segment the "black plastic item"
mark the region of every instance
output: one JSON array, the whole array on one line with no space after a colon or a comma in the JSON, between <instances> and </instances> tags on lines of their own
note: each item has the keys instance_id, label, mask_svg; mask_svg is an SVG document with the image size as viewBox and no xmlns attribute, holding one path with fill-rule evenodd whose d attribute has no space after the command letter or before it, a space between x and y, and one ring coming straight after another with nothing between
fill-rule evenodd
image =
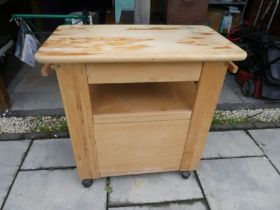
<instances>
[{"instance_id":1,"label":"black plastic item","mask_svg":"<svg viewBox=\"0 0 280 210\"><path fill-rule=\"evenodd\" d=\"M87 188L91 187L93 183L93 179L85 179L82 181L82 185L86 188Z\"/></svg>"},{"instance_id":2,"label":"black plastic item","mask_svg":"<svg viewBox=\"0 0 280 210\"><path fill-rule=\"evenodd\" d=\"M266 81L274 85L278 85L280 88L280 39L278 38L279 39L274 38L274 40L266 40L267 46L265 50L266 56L264 61L265 65L264 64L265 72ZM272 39L271 37L268 38Z\"/></svg>"},{"instance_id":3,"label":"black plastic item","mask_svg":"<svg viewBox=\"0 0 280 210\"><path fill-rule=\"evenodd\" d=\"M248 97L253 95L255 89L255 85L253 80L249 80L245 82L242 87L242 92L244 96Z\"/></svg>"},{"instance_id":4,"label":"black plastic item","mask_svg":"<svg viewBox=\"0 0 280 210\"><path fill-rule=\"evenodd\" d=\"M271 83L267 82L266 78L263 78L262 85L262 97L269 99L276 100L280 100L280 87L276 85L272 85Z\"/></svg>"},{"instance_id":5,"label":"black plastic item","mask_svg":"<svg viewBox=\"0 0 280 210\"><path fill-rule=\"evenodd\" d=\"M185 171L181 173L181 174L184 179L188 179L190 177L191 173L190 171Z\"/></svg>"},{"instance_id":6,"label":"black plastic item","mask_svg":"<svg viewBox=\"0 0 280 210\"><path fill-rule=\"evenodd\" d=\"M2 35L4 36L0 36L0 48L4 46L6 44L11 40L11 37L7 35Z\"/></svg>"}]
</instances>

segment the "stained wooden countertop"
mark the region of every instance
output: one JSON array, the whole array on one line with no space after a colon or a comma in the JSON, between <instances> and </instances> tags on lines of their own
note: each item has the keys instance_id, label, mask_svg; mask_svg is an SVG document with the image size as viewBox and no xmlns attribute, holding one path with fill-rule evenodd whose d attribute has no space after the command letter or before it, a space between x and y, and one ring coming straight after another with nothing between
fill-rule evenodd
<instances>
[{"instance_id":1,"label":"stained wooden countertop","mask_svg":"<svg viewBox=\"0 0 280 210\"><path fill-rule=\"evenodd\" d=\"M180 25L63 25L58 27L36 53L36 60L42 63L87 63L110 62L165 62L188 61L234 61L246 59L246 54L247 53L209 27L205 26L191 25L186 26Z\"/></svg>"}]
</instances>

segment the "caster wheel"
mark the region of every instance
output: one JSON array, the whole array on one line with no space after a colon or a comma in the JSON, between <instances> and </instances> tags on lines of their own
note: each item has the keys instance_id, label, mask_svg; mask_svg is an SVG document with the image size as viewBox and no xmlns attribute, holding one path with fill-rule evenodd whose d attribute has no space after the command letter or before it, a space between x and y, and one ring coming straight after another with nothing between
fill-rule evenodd
<instances>
[{"instance_id":1,"label":"caster wheel","mask_svg":"<svg viewBox=\"0 0 280 210\"><path fill-rule=\"evenodd\" d=\"M93 180L91 179L85 179L82 181L82 185L86 188L92 187L90 186L93 184Z\"/></svg>"},{"instance_id":2,"label":"caster wheel","mask_svg":"<svg viewBox=\"0 0 280 210\"><path fill-rule=\"evenodd\" d=\"M191 173L190 171L185 171L181 173L181 174L184 179L188 179L190 177Z\"/></svg>"},{"instance_id":3,"label":"caster wheel","mask_svg":"<svg viewBox=\"0 0 280 210\"><path fill-rule=\"evenodd\" d=\"M242 92L244 96L248 97L253 95L255 89L255 85L253 80L249 80L245 82L242 87Z\"/></svg>"}]
</instances>

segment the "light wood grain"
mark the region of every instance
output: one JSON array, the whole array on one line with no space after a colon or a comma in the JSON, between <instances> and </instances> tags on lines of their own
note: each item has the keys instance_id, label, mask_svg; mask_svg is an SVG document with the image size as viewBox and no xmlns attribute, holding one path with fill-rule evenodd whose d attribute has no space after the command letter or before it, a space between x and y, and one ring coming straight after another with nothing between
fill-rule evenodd
<instances>
[{"instance_id":1,"label":"light wood grain","mask_svg":"<svg viewBox=\"0 0 280 210\"><path fill-rule=\"evenodd\" d=\"M198 81L199 79L202 63L200 62L194 63L191 62L187 63L108 63L88 64L87 67L88 80L90 84L119 83L127 83L150 82L158 82L191 81Z\"/></svg>"},{"instance_id":2,"label":"light wood grain","mask_svg":"<svg viewBox=\"0 0 280 210\"><path fill-rule=\"evenodd\" d=\"M185 140L188 126L188 120L178 120L174 121L160 121L146 122L124 123L102 124L95 124L95 129L97 145L99 157L99 167L101 176L122 175L161 171L170 171L179 170Z\"/></svg>"},{"instance_id":3,"label":"light wood grain","mask_svg":"<svg viewBox=\"0 0 280 210\"><path fill-rule=\"evenodd\" d=\"M237 73L238 69L238 66L232 62L230 62L232 61L228 62L228 70L229 72L234 74Z\"/></svg>"},{"instance_id":4,"label":"light wood grain","mask_svg":"<svg viewBox=\"0 0 280 210\"><path fill-rule=\"evenodd\" d=\"M98 178L99 176L98 162L96 146L94 136L94 130L92 114L92 110L90 98L89 88L87 82L87 78L86 74L85 65L81 64L69 65L64 64L59 67L56 67L56 71L65 111L67 119L67 123L69 128L73 150L79 174L81 179L87 179Z\"/></svg>"},{"instance_id":5,"label":"light wood grain","mask_svg":"<svg viewBox=\"0 0 280 210\"><path fill-rule=\"evenodd\" d=\"M193 108L197 91L197 82L175 82L177 83L172 83L172 87L175 92L179 97L182 101L184 105L184 107L188 107L191 110L193 110Z\"/></svg>"},{"instance_id":6,"label":"light wood grain","mask_svg":"<svg viewBox=\"0 0 280 210\"><path fill-rule=\"evenodd\" d=\"M50 64L44 64L41 70L41 74L44 78L45 77L49 76L50 73L52 69L51 70Z\"/></svg>"},{"instance_id":7,"label":"light wood grain","mask_svg":"<svg viewBox=\"0 0 280 210\"><path fill-rule=\"evenodd\" d=\"M202 153L205 146L206 141L211 123L213 114L216 106L223 83L228 64L227 62L206 62L203 66L201 74L201 77L199 82L193 110L190 122L189 132L188 133L185 146L180 169L182 171L196 170L198 166L200 159Z\"/></svg>"},{"instance_id":8,"label":"light wood grain","mask_svg":"<svg viewBox=\"0 0 280 210\"><path fill-rule=\"evenodd\" d=\"M171 62L182 61L227 61L244 60L247 53L238 47L209 27L205 26L175 25L115 25L65 25L57 28L35 55L37 61L44 63L104 63L127 62Z\"/></svg>"},{"instance_id":9,"label":"light wood grain","mask_svg":"<svg viewBox=\"0 0 280 210\"><path fill-rule=\"evenodd\" d=\"M188 90L184 90L184 95L178 94L178 87L173 83L137 83L135 84L115 84L91 85L91 91L92 101L94 101L93 107L94 113L94 119L95 123L129 122L136 121L166 120L183 119L189 119L191 115L191 111L190 104L183 100L188 96Z\"/></svg>"},{"instance_id":10,"label":"light wood grain","mask_svg":"<svg viewBox=\"0 0 280 210\"><path fill-rule=\"evenodd\" d=\"M5 111L11 107L10 98L3 80L1 76L0 77L0 109L1 111Z\"/></svg>"}]
</instances>

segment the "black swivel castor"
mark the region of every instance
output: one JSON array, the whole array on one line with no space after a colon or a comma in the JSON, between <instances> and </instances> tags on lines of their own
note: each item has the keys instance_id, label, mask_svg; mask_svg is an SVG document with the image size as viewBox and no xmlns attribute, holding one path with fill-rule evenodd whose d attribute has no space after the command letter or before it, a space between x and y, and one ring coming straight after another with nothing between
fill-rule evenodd
<instances>
[{"instance_id":1,"label":"black swivel castor","mask_svg":"<svg viewBox=\"0 0 280 210\"><path fill-rule=\"evenodd\" d=\"M86 188L92 187L91 186L93 183L93 179L85 179L82 181L82 185Z\"/></svg>"},{"instance_id":2,"label":"black swivel castor","mask_svg":"<svg viewBox=\"0 0 280 210\"><path fill-rule=\"evenodd\" d=\"M184 179L188 179L190 177L191 173L190 171L185 171L181 173L181 174Z\"/></svg>"}]
</instances>

